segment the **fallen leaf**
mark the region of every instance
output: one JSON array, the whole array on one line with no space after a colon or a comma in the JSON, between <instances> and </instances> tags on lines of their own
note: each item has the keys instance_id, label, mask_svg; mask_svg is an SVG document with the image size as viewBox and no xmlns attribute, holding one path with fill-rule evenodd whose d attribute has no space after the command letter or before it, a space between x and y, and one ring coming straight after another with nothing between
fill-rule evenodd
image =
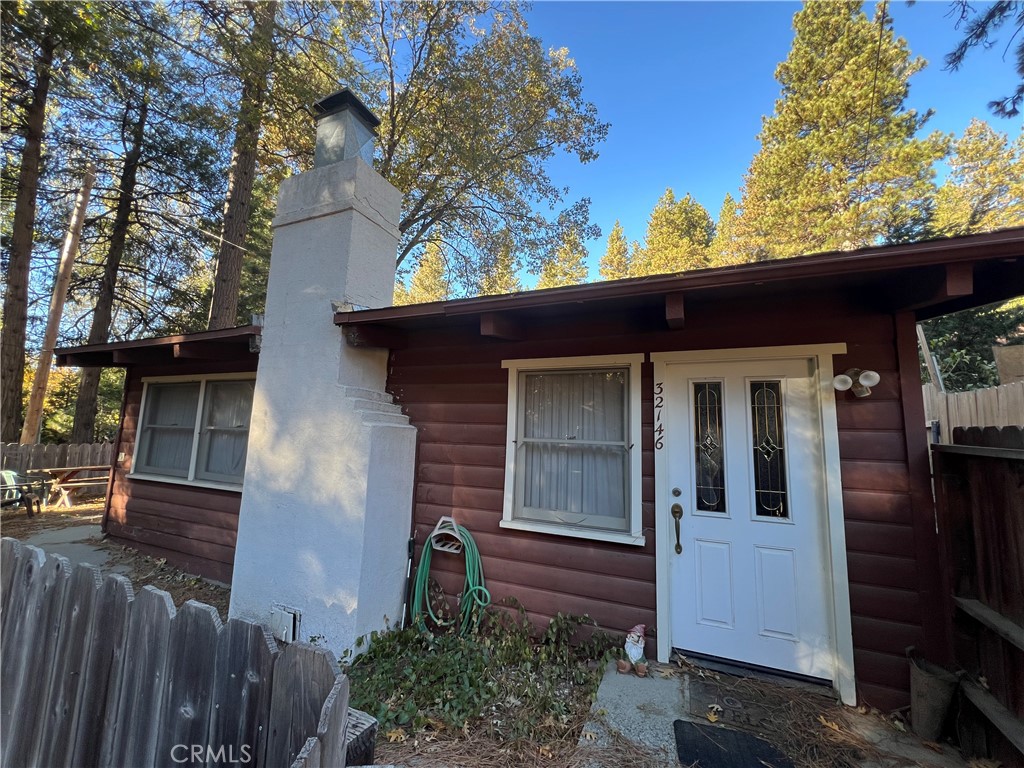
<instances>
[{"instance_id":1,"label":"fallen leaf","mask_svg":"<svg viewBox=\"0 0 1024 768\"><path fill-rule=\"evenodd\" d=\"M541 757L548 759L553 758L553 751L549 747L541 745L538 751Z\"/></svg>"},{"instance_id":2,"label":"fallen leaf","mask_svg":"<svg viewBox=\"0 0 1024 768\"><path fill-rule=\"evenodd\" d=\"M404 729L396 728L387 732L386 735L389 743L402 742L407 741L407 736Z\"/></svg>"},{"instance_id":3,"label":"fallen leaf","mask_svg":"<svg viewBox=\"0 0 1024 768\"><path fill-rule=\"evenodd\" d=\"M902 733L906 733L906 726L902 721L898 720L892 720L892 726L898 731Z\"/></svg>"},{"instance_id":4,"label":"fallen leaf","mask_svg":"<svg viewBox=\"0 0 1024 768\"><path fill-rule=\"evenodd\" d=\"M707 713L706 717L709 722L714 723L720 719L718 715L712 711Z\"/></svg>"},{"instance_id":5,"label":"fallen leaf","mask_svg":"<svg viewBox=\"0 0 1024 768\"><path fill-rule=\"evenodd\" d=\"M591 741L596 740L597 737L595 733L588 731L584 731L582 735L584 740Z\"/></svg>"},{"instance_id":6,"label":"fallen leaf","mask_svg":"<svg viewBox=\"0 0 1024 768\"><path fill-rule=\"evenodd\" d=\"M818 720L821 724L830 729L834 731L839 732L840 728L838 724L832 721L827 720L823 715L819 715Z\"/></svg>"},{"instance_id":7,"label":"fallen leaf","mask_svg":"<svg viewBox=\"0 0 1024 768\"><path fill-rule=\"evenodd\" d=\"M665 678L673 677L675 673L671 668L666 667L658 670L660 677Z\"/></svg>"}]
</instances>

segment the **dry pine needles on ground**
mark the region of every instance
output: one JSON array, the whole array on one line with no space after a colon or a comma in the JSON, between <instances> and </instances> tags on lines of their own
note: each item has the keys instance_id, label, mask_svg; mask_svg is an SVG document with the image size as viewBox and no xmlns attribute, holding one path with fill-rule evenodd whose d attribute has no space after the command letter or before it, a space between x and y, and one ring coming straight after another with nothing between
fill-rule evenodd
<instances>
[{"instance_id":1,"label":"dry pine needles on ground","mask_svg":"<svg viewBox=\"0 0 1024 768\"><path fill-rule=\"evenodd\" d=\"M715 691L752 704L768 713L771 728L747 727L740 723L730 725L753 732L776 746L789 756L798 768L819 768L823 766L838 768L858 768L867 762L883 765L894 765L892 756L883 756L872 743L848 727L845 707L828 694L810 692L806 686L789 687L774 681L765 681L752 677L738 677L705 669L684 659L678 659L678 674L689 674L695 679L710 682Z\"/></svg>"},{"instance_id":2,"label":"dry pine needles on ground","mask_svg":"<svg viewBox=\"0 0 1024 768\"><path fill-rule=\"evenodd\" d=\"M376 763L408 766L412 768L499 768L515 766L525 768L602 768L606 767L663 768L677 765L676 757L640 745L616 733L611 734L610 742L599 745L578 742L589 717L589 706L581 708L582 712L561 739L540 743L524 740L512 742L496 740L472 731L453 733L422 732L395 742L388 742L386 735L378 736Z\"/></svg>"}]
</instances>

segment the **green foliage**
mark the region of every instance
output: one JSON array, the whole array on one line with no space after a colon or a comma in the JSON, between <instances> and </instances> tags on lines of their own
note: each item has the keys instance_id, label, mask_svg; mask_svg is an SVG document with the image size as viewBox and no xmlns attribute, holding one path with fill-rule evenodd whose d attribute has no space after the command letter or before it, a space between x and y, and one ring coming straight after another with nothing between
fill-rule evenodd
<instances>
[{"instance_id":1,"label":"green foliage","mask_svg":"<svg viewBox=\"0 0 1024 768\"><path fill-rule=\"evenodd\" d=\"M47 391L44 400L39 442L50 444L68 443L72 441L72 432L80 379L80 369L53 367L50 372ZM103 370L100 376L98 392L98 411L95 424L95 441L113 441L118 431L124 382L124 370L119 368L108 368ZM22 401L22 411L26 410L35 373L37 358L30 358L25 370Z\"/></svg>"},{"instance_id":2,"label":"green foliage","mask_svg":"<svg viewBox=\"0 0 1024 768\"><path fill-rule=\"evenodd\" d=\"M991 305L944 316L925 322L924 326L930 349L936 357L945 388L950 391L963 391L993 386L1000 383L991 348L998 344L1024 344L1024 296L1000 305Z\"/></svg>"},{"instance_id":3,"label":"green foliage","mask_svg":"<svg viewBox=\"0 0 1024 768\"><path fill-rule=\"evenodd\" d=\"M738 206L732 195L727 193L723 202L716 225L714 238L709 248L708 258L709 266L717 267L732 264L741 263L735 243L737 222L739 217Z\"/></svg>"},{"instance_id":4,"label":"green foliage","mask_svg":"<svg viewBox=\"0 0 1024 768\"><path fill-rule=\"evenodd\" d=\"M949 161L950 173L938 192L932 224L935 233L944 236L965 235L1024 225L1024 135L1020 136L1011 144L1006 134L996 132L985 122L975 118L971 122L960 139L954 144L953 154Z\"/></svg>"},{"instance_id":5,"label":"green foliage","mask_svg":"<svg viewBox=\"0 0 1024 768\"><path fill-rule=\"evenodd\" d=\"M708 213L689 193L682 198L677 200L672 189L667 189L656 205L649 219L643 247L631 257L630 274L636 276L673 273L707 266L710 246L714 233L714 223Z\"/></svg>"},{"instance_id":6,"label":"green foliage","mask_svg":"<svg viewBox=\"0 0 1024 768\"><path fill-rule=\"evenodd\" d=\"M408 290L396 289L395 304L415 304L447 300L450 296L450 285L447 262L443 248L439 243L430 242L420 257L418 265L412 276Z\"/></svg>"},{"instance_id":7,"label":"green foliage","mask_svg":"<svg viewBox=\"0 0 1024 768\"><path fill-rule=\"evenodd\" d=\"M988 106L994 114L1003 117L1016 117L1019 113L1021 104L1024 100L1024 34L1024 3L1014 0L1002 0L981 4L976 8L967 0L956 0L950 4L960 14L956 25L966 22L963 38L956 48L946 56L947 69L956 70L961 66L969 50L977 45L987 49L997 44L994 34L1003 24L1012 19L1011 27L1017 27L1010 34L1006 49L1017 39L1014 55L1015 69L1020 81L1010 94L989 102Z\"/></svg>"},{"instance_id":8,"label":"green foliage","mask_svg":"<svg viewBox=\"0 0 1024 768\"><path fill-rule=\"evenodd\" d=\"M511 238L514 251L535 274L570 228L581 232L585 240L600 234L589 222L589 200L580 200L562 209L567 191L550 180L546 165L560 151L585 163L597 158L597 145L606 137L608 126L599 121L595 106L584 98L582 80L567 49L544 50L540 40L531 35L519 5L478 2L345 4L337 28L338 44L362 52L357 90L382 119L376 166L380 173L404 193L399 263L429 240L441 239L450 247L450 267L458 281L470 290L478 283L480 259L494 256L501 244Z\"/></svg>"},{"instance_id":9,"label":"green foliage","mask_svg":"<svg viewBox=\"0 0 1024 768\"><path fill-rule=\"evenodd\" d=\"M523 287L517 273L521 265L514 253L510 239L498 242L492 253L482 256L480 264L480 276L476 291L480 295L497 295L521 292Z\"/></svg>"},{"instance_id":10,"label":"green foliage","mask_svg":"<svg viewBox=\"0 0 1024 768\"><path fill-rule=\"evenodd\" d=\"M916 139L929 117L904 108L910 77L925 66L924 60L911 58L905 41L895 36L883 4L874 22L861 11L862 2L808 2L794 17L795 38L787 59L777 67L776 77L783 89L772 116L764 119L760 138L761 146L746 175L737 234L737 253L744 262L831 250L850 250L887 240L892 232L907 230L934 193L932 165L946 154L947 137L937 133Z\"/></svg>"},{"instance_id":11,"label":"green foliage","mask_svg":"<svg viewBox=\"0 0 1024 768\"><path fill-rule=\"evenodd\" d=\"M603 664L591 664L611 658L612 639L597 631L587 641L580 638L579 628L594 625L590 618L558 614L538 638L521 606L489 608L480 629L469 635L420 633L415 627L371 634L367 651L353 660L347 670L351 683L351 704L378 718L382 733L398 727L416 731L426 728L459 730L469 726L479 727L500 740L532 739L545 740L564 736L567 727L575 718L574 703L590 700L600 680Z\"/></svg>"},{"instance_id":12,"label":"green foliage","mask_svg":"<svg viewBox=\"0 0 1024 768\"><path fill-rule=\"evenodd\" d=\"M603 280L614 280L629 277L630 273L630 257L629 246L625 238L621 224L617 219L608 238L606 251L600 262L600 275Z\"/></svg>"},{"instance_id":13,"label":"green foliage","mask_svg":"<svg viewBox=\"0 0 1024 768\"><path fill-rule=\"evenodd\" d=\"M581 284L587 282L588 270L586 259L588 254L577 231L569 230L565 234L563 239L550 258L543 262L536 288L540 289Z\"/></svg>"}]
</instances>

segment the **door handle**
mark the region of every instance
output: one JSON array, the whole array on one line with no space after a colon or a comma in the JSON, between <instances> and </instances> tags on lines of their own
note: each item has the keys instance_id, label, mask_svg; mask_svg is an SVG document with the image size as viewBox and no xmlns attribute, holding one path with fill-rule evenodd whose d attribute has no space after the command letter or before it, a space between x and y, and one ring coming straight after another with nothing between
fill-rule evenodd
<instances>
[{"instance_id":1,"label":"door handle","mask_svg":"<svg viewBox=\"0 0 1024 768\"><path fill-rule=\"evenodd\" d=\"M675 549L676 554L682 554L682 547L680 541L680 523L683 513L683 507L678 503L673 503L670 509L672 517L674 518L675 538L676 538Z\"/></svg>"}]
</instances>

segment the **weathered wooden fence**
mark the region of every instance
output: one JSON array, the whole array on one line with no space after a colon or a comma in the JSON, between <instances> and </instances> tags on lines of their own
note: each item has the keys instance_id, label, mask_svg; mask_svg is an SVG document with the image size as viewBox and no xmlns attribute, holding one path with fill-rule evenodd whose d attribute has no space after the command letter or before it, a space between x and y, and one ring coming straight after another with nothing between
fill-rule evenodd
<instances>
[{"instance_id":1,"label":"weathered wooden fence","mask_svg":"<svg viewBox=\"0 0 1024 768\"><path fill-rule=\"evenodd\" d=\"M135 595L128 580L116 574L102 578L95 567L81 564L72 569L66 559L4 537L0 557L0 641L2 648L0 727L2 768L30 766L206 766L235 765L314 768L345 765L348 683L330 652L297 642L280 650L265 628L233 618L223 625L213 607L189 600L177 613L167 593L148 586Z\"/></svg>"},{"instance_id":2,"label":"weathered wooden fence","mask_svg":"<svg viewBox=\"0 0 1024 768\"><path fill-rule=\"evenodd\" d=\"M961 686L961 711L957 721L961 743L970 754L998 759L1005 765L1024 765L1024 433L1019 427L954 429L952 445L932 445L938 525L944 563L943 588L947 598L950 636L956 664L968 673Z\"/></svg>"},{"instance_id":3,"label":"weathered wooden fence","mask_svg":"<svg viewBox=\"0 0 1024 768\"><path fill-rule=\"evenodd\" d=\"M110 442L85 444L63 444L57 445L45 444L22 445L15 443L6 443L2 445L2 468L24 474L31 469L103 465L112 465L114 457L114 444Z\"/></svg>"},{"instance_id":4,"label":"weathered wooden fence","mask_svg":"<svg viewBox=\"0 0 1024 768\"><path fill-rule=\"evenodd\" d=\"M994 387L964 392L940 392L931 383L923 385L926 420L940 422L940 442L948 444L952 443L953 430L958 427L983 427L1024 426L1024 380Z\"/></svg>"}]
</instances>

